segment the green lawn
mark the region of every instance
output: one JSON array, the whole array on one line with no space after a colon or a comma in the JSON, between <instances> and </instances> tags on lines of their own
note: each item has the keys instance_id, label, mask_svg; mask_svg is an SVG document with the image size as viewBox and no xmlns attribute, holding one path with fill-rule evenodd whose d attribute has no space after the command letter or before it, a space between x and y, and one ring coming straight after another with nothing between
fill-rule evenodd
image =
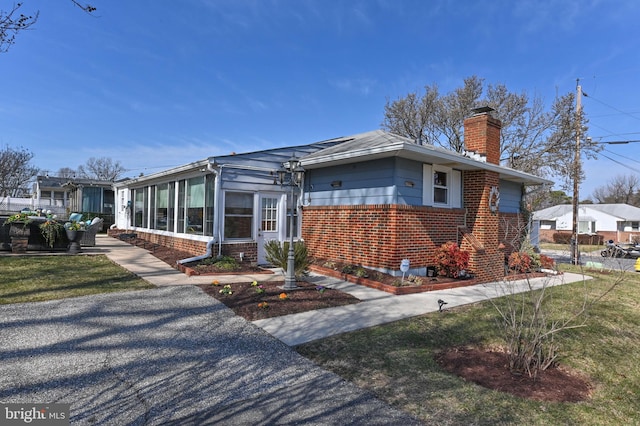
<instances>
[{"instance_id":1,"label":"green lawn","mask_svg":"<svg viewBox=\"0 0 640 426\"><path fill-rule=\"evenodd\" d=\"M586 326L567 331L561 341L561 363L586 375L594 385L592 399L578 403L552 403L526 400L470 383L444 371L434 362L434 355L447 348L462 345L500 345L495 308L488 302L458 308L445 313L434 313L373 328L336 336L296 347L300 353L372 393L396 407L411 413L429 424L507 424L550 425L571 424L602 425L640 424L640 274L624 273L624 282L588 313ZM577 308L585 289L584 282L554 288L553 297L555 305L553 315L561 315ZM586 281L586 289L591 295L601 291L620 274L601 274L588 272L597 279Z\"/></svg>"},{"instance_id":2,"label":"green lawn","mask_svg":"<svg viewBox=\"0 0 640 426\"><path fill-rule=\"evenodd\" d=\"M112 262L105 256L55 256L0 256L0 270L2 274L0 281L0 304L43 301L94 294L152 288L152 285Z\"/></svg>"}]
</instances>

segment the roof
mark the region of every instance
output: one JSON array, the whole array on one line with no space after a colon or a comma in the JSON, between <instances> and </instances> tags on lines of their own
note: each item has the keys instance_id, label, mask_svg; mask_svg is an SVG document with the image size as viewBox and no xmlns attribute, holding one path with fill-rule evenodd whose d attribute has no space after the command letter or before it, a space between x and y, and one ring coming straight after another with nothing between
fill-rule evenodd
<instances>
[{"instance_id":1,"label":"roof","mask_svg":"<svg viewBox=\"0 0 640 426\"><path fill-rule=\"evenodd\" d=\"M111 181L83 178L69 177L56 177L45 175L39 175L36 179L40 188L63 188L67 186L79 185L88 186L98 186L109 187L114 183Z\"/></svg>"},{"instance_id":2,"label":"roof","mask_svg":"<svg viewBox=\"0 0 640 426\"><path fill-rule=\"evenodd\" d=\"M487 170L497 172L501 179L532 185L549 184L553 182L531 174L471 158L457 152L432 145L418 145L410 139L396 134L379 130L372 131L336 139L343 142L333 146L308 155L301 159L302 166L306 169L311 169L358 162L380 158L397 157L450 167L460 170Z\"/></svg>"},{"instance_id":3,"label":"roof","mask_svg":"<svg viewBox=\"0 0 640 426\"><path fill-rule=\"evenodd\" d=\"M580 210L585 211L589 209L603 213L617 218L621 221L640 221L640 208L622 203L616 204L584 204L578 206ZM573 211L573 206L570 204L563 204L554 206L534 212L533 217L534 220L547 220L552 221ZM587 219L587 216L580 214L581 219Z\"/></svg>"}]
</instances>

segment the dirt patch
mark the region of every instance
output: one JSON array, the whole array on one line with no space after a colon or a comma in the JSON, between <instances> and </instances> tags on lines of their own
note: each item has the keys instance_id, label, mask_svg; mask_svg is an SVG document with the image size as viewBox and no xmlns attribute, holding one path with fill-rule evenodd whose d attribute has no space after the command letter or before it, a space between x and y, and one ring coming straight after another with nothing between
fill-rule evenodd
<instances>
[{"instance_id":1,"label":"dirt patch","mask_svg":"<svg viewBox=\"0 0 640 426\"><path fill-rule=\"evenodd\" d=\"M256 282L254 283L237 283L229 284L227 289L223 284L199 285L205 292L223 303L238 315L250 321L332 307L358 303L359 299L338 290L326 288L305 282L297 282L300 289L285 291L281 288L285 282Z\"/></svg>"},{"instance_id":2,"label":"dirt patch","mask_svg":"<svg viewBox=\"0 0 640 426\"><path fill-rule=\"evenodd\" d=\"M527 376L520 376L512 374L509 370L508 355L504 352L474 348L453 348L440 353L436 360L445 370L484 387L495 390L512 394L524 398L543 401L560 402L579 402L589 398L592 388L589 381L577 374L561 367L550 368L539 373L535 380Z\"/></svg>"}]
</instances>

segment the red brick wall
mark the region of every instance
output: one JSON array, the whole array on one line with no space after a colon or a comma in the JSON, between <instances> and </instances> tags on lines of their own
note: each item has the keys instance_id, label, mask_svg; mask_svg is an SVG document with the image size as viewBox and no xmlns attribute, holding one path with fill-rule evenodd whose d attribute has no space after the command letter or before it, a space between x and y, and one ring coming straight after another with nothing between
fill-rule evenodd
<instances>
[{"instance_id":1,"label":"red brick wall","mask_svg":"<svg viewBox=\"0 0 640 426\"><path fill-rule=\"evenodd\" d=\"M434 265L434 258L437 247L449 241L458 242L464 249L470 252L471 262L470 269L481 282L500 280L504 274L504 260L505 252L499 248L504 232L500 233L498 227L498 216L476 220L476 232L473 236L482 238L483 250L477 250L461 238L460 230L465 224L465 211L461 209L449 209L420 206L392 205L358 205L354 206L327 206L305 207L303 211L302 234L310 255L316 258L343 262L355 265L398 271L401 259L409 258L412 269ZM480 222L491 222L494 230L487 238L482 236ZM500 215L500 220L518 221L518 215Z\"/></svg>"},{"instance_id":2,"label":"red brick wall","mask_svg":"<svg viewBox=\"0 0 640 426\"><path fill-rule=\"evenodd\" d=\"M136 230L131 232L136 234L140 238L153 243L183 251L195 256L201 255L206 253L206 242L187 239L179 236L170 236L151 233ZM256 264L258 259L256 242L239 242L237 243L222 243L222 256L231 256L238 260L240 259L239 253L244 253L243 260L252 264ZM109 230L108 234L115 237L124 231L121 230ZM213 256L217 256L219 248L217 242L212 249Z\"/></svg>"},{"instance_id":3,"label":"red brick wall","mask_svg":"<svg viewBox=\"0 0 640 426\"><path fill-rule=\"evenodd\" d=\"M384 269L398 270L402 259L409 259L412 267L432 266L435 248L448 241L458 241L458 227L464 225L464 209L445 209L421 206L393 205L356 205L354 206L329 206L305 207L303 211L302 235L310 253L313 257Z\"/></svg>"},{"instance_id":4,"label":"red brick wall","mask_svg":"<svg viewBox=\"0 0 640 426\"><path fill-rule=\"evenodd\" d=\"M489 207L489 195L491 187L500 185L498 173L486 171L465 171L463 178L465 192L464 194L465 206L467 210L467 228L482 246L481 250L475 247L466 240L462 241L461 248L471 252L470 268L480 281L493 281L504 277L504 252L500 250L499 227L499 215L491 211Z\"/></svg>"}]
</instances>

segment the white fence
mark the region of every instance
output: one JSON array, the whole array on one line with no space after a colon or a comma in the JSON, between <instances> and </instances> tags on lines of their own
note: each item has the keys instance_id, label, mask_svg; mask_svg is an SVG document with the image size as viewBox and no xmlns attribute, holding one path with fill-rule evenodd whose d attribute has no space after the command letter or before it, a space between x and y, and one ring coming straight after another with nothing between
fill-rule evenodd
<instances>
[{"instance_id":1,"label":"white fence","mask_svg":"<svg viewBox=\"0 0 640 426\"><path fill-rule=\"evenodd\" d=\"M50 210L52 214L63 215L67 213L65 206L53 205L51 204L51 200L46 199L42 199L37 204L35 199L31 198L1 197L0 200L0 212L11 214L18 212L24 209L34 211L38 209L45 211Z\"/></svg>"}]
</instances>

